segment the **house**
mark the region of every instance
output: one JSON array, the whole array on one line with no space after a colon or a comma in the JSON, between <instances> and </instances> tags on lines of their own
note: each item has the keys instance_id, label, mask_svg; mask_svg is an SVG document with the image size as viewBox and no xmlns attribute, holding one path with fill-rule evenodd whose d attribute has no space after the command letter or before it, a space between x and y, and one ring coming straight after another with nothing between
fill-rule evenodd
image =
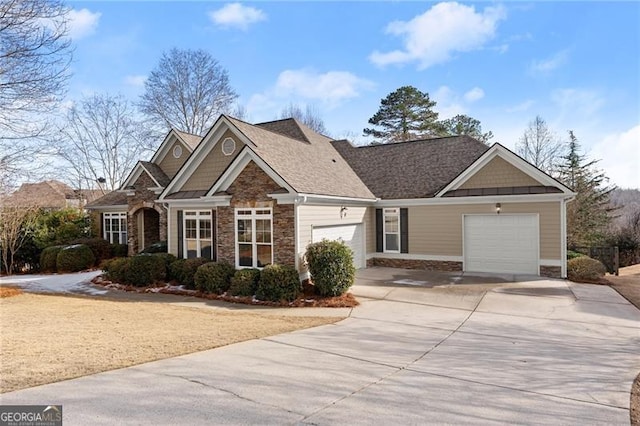
<instances>
[{"instance_id":1,"label":"house","mask_svg":"<svg viewBox=\"0 0 640 426\"><path fill-rule=\"evenodd\" d=\"M183 258L200 256L232 263L238 267L261 267L273 263L293 265L303 274L306 245L324 239L341 239L353 249L355 266L362 268L373 265L482 272L517 273L566 277L566 204L575 193L498 143L489 147L465 135L384 145L359 147L321 135L292 118L252 125L223 114L203 138L171 130L150 161L139 161L120 189L87 206L101 213L103 236L113 242L129 242L129 253L136 253L152 242L167 239L169 252Z\"/></svg>"},{"instance_id":2,"label":"house","mask_svg":"<svg viewBox=\"0 0 640 426\"><path fill-rule=\"evenodd\" d=\"M48 180L43 182L33 183L24 183L14 192L2 200L3 204L21 207L38 207L47 210L56 210L68 208L84 208L85 204L98 198L103 195L102 191L90 190L75 190L65 183L55 180Z\"/></svg>"}]
</instances>

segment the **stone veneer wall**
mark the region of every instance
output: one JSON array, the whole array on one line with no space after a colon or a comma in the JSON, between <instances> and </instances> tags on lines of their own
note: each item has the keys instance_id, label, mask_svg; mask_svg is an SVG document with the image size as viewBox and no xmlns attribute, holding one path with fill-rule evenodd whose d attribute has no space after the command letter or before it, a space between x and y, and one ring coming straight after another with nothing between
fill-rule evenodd
<instances>
[{"instance_id":1,"label":"stone veneer wall","mask_svg":"<svg viewBox=\"0 0 640 426\"><path fill-rule=\"evenodd\" d=\"M236 208L257 208L264 207L273 209L273 238L274 263L295 266L295 229L294 208L292 204L279 204L266 195L280 189L279 185L275 182L262 170L254 162L250 162L226 191L232 196L230 207L217 207L217 223L218 235L217 239L218 253L218 260L225 261L235 264L235 222L234 213Z\"/></svg>"},{"instance_id":2,"label":"stone veneer wall","mask_svg":"<svg viewBox=\"0 0 640 426\"><path fill-rule=\"evenodd\" d=\"M552 278L562 278L562 276L561 271L562 271L561 267L557 266L540 266L540 275Z\"/></svg>"},{"instance_id":3,"label":"stone veneer wall","mask_svg":"<svg viewBox=\"0 0 640 426\"><path fill-rule=\"evenodd\" d=\"M155 225L145 229L145 241L148 243L167 240L167 212L163 207L155 204L157 196L153 191L148 190L148 188L157 186L156 184L147 173L142 173L133 185L134 194L127 197L128 205L127 224L128 246L128 253L130 256L138 253L140 249L141 245L138 240L138 214L145 214L145 209L153 209L159 214L159 225L156 229ZM156 230L158 234L155 234Z\"/></svg>"},{"instance_id":4,"label":"stone veneer wall","mask_svg":"<svg viewBox=\"0 0 640 426\"><path fill-rule=\"evenodd\" d=\"M446 261L419 260L409 259L401 259L379 258L370 259L371 263L367 262L367 266L374 265L372 266L390 267L412 269L419 269L439 271L462 271L462 262Z\"/></svg>"}]
</instances>

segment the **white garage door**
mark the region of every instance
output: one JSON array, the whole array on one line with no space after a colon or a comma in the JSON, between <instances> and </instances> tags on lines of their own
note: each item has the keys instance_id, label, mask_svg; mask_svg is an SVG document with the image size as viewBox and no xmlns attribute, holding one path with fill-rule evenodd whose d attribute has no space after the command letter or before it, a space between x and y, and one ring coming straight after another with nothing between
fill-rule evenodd
<instances>
[{"instance_id":1,"label":"white garage door","mask_svg":"<svg viewBox=\"0 0 640 426\"><path fill-rule=\"evenodd\" d=\"M525 214L521 215L469 215L464 217L464 271L533 274L538 274L538 216Z\"/></svg>"},{"instance_id":2,"label":"white garage door","mask_svg":"<svg viewBox=\"0 0 640 426\"><path fill-rule=\"evenodd\" d=\"M312 233L312 242L320 242L322 239L343 241L347 246L353 250L354 254L354 264L356 268L364 268L366 264L364 246L363 224L352 224L350 225L345 225L321 227L314 227Z\"/></svg>"}]
</instances>

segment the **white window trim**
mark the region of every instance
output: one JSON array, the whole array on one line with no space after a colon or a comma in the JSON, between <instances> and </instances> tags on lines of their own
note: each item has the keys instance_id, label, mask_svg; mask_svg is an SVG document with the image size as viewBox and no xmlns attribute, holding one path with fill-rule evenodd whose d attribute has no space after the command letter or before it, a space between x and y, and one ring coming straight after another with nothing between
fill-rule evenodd
<instances>
[{"instance_id":1,"label":"white window trim","mask_svg":"<svg viewBox=\"0 0 640 426\"><path fill-rule=\"evenodd\" d=\"M124 244L128 244L128 219L127 212L103 212L103 238L108 241L112 244L120 244L120 241L122 241L122 236L124 233ZM122 226L119 226L119 231L112 231L112 223L110 223L108 234L107 236L107 225L106 227L107 220L112 221L116 218L120 224L122 224L121 220L124 219L125 228L123 231ZM118 240L114 242L113 237L116 232L118 236Z\"/></svg>"},{"instance_id":2,"label":"white window trim","mask_svg":"<svg viewBox=\"0 0 640 426\"><path fill-rule=\"evenodd\" d=\"M205 239L200 239L200 220L205 219L209 219L211 226L211 237L210 241L211 245L211 257L213 257L214 249L213 237L214 233L213 226L213 216L211 210L185 210L182 215L183 222L182 226L183 250L183 258L188 259L188 249L187 240L196 240L196 257L201 257L202 243ZM186 221L196 219L196 238L187 238L186 234L187 232L187 228Z\"/></svg>"},{"instance_id":3,"label":"white window trim","mask_svg":"<svg viewBox=\"0 0 640 426\"><path fill-rule=\"evenodd\" d=\"M226 156L230 156L231 155L235 152L236 148L236 143L234 139L229 137L228 137L223 140L223 141L221 145L221 149L222 153ZM230 141L231 145L230 148L228 141Z\"/></svg>"},{"instance_id":4,"label":"white window trim","mask_svg":"<svg viewBox=\"0 0 640 426\"><path fill-rule=\"evenodd\" d=\"M400 208L383 208L383 253L401 253L401 235L400 212ZM387 232L386 227L386 217L393 216L397 217L398 228L397 232ZM388 250L386 246L387 244L387 234L397 234L398 248L397 250ZM397 210L397 212L392 212L393 210Z\"/></svg>"},{"instance_id":5,"label":"white window trim","mask_svg":"<svg viewBox=\"0 0 640 426\"><path fill-rule=\"evenodd\" d=\"M236 208L235 211L234 229L235 237L235 264L237 269L255 268L262 269L262 267L258 267L257 249L258 245L267 245L256 242L256 219L269 219L270 223L271 247L271 260L270 264L274 264L274 252L275 250L273 228L273 210L267 207L263 208L257 207L259 208ZM239 262L240 258L240 254L238 236L238 218L247 219L251 219L252 233L252 239L251 243L252 247L252 252L253 266L240 266ZM257 214L256 211L268 211L268 214ZM250 212L250 214L245 214L239 215L239 211Z\"/></svg>"}]
</instances>

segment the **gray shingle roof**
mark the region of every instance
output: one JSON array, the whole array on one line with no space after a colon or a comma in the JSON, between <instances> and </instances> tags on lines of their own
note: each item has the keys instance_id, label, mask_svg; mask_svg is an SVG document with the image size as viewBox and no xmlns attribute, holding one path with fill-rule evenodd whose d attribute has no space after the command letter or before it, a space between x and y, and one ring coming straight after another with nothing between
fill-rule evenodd
<instances>
[{"instance_id":1,"label":"gray shingle roof","mask_svg":"<svg viewBox=\"0 0 640 426\"><path fill-rule=\"evenodd\" d=\"M153 178L158 182L161 187L165 187L170 183L170 179L158 165L154 163L146 161L140 161L141 164L148 173L150 173Z\"/></svg>"},{"instance_id":2,"label":"gray shingle roof","mask_svg":"<svg viewBox=\"0 0 640 426\"><path fill-rule=\"evenodd\" d=\"M113 191L106 194L98 199L87 204L85 207L89 209L97 209L101 207L106 207L118 205L127 205L128 202L126 193L119 191Z\"/></svg>"},{"instance_id":3,"label":"gray shingle roof","mask_svg":"<svg viewBox=\"0 0 640 426\"><path fill-rule=\"evenodd\" d=\"M256 145L249 147L255 152L297 192L301 193L369 199L375 198L373 194L334 148L331 143L331 139L315 132L294 119L282 120L278 124L280 132L268 130L262 126L253 125L227 116L234 126ZM296 133L296 126L305 138L294 138L284 135L288 132ZM282 129L285 125L291 126L290 132Z\"/></svg>"},{"instance_id":4,"label":"gray shingle roof","mask_svg":"<svg viewBox=\"0 0 640 426\"><path fill-rule=\"evenodd\" d=\"M377 197L385 199L400 199L432 197L489 149L486 145L468 136L455 136L442 138L422 140L391 144L355 147L345 140L332 142L332 144L367 186Z\"/></svg>"},{"instance_id":5,"label":"gray shingle roof","mask_svg":"<svg viewBox=\"0 0 640 426\"><path fill-rule=\"evenodd\" d=\"M266 129L270 131L284 135L301 141L308 142L309 141L296 120L292 118L285 119L268 122L260 123L256 124L256 126Z\"/></svg>"},{"instance_id":6,"label":"gray shingle roof","mask_svg":"<svg viewBox=\"0 0 640 426\"><path fill-rule=\"evenodd\" d=\"M174 130L180 137L183 141L189 145L192 150L194 150L203 138L200 136L184 132L174 129Z\"/></svg>"}]
</instances>

